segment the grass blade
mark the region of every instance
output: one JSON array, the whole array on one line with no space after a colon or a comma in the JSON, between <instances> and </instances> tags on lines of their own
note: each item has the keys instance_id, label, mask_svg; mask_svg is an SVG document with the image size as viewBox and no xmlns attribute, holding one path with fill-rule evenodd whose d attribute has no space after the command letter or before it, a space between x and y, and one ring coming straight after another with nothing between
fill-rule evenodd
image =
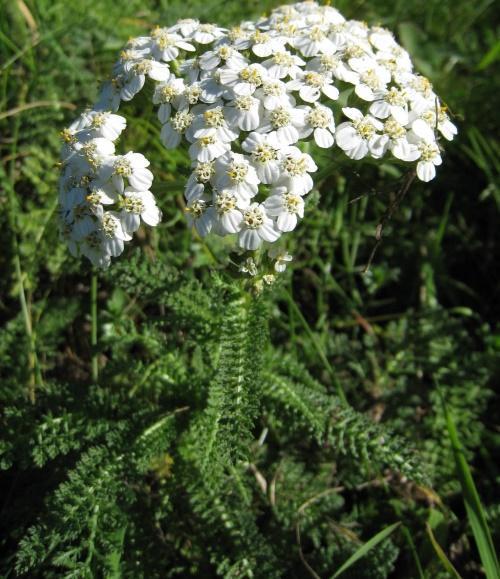
<instances>
[{"instance_id":1,"label":"grass blade","mask_svg":"<svg viewBox=\"0 0 500 579\"><path fill-rule=\"evenodd\" d=\"M446 570L450 575L456 579L462 579L460 575L455 568L447 556L435 537L431 527L428 522L426 524L426 529L431 543L438 557Z\"/></svg>"},{"instance_id":2,"label":"grass blade","mask_svg":"<svg viewBox=\"0 0 500 579\"><path fill-rule=\"evenodd\" d=\"M500 568L497 556L482 504L473 479L471 473L470 469L464 456L463 448L460 442L455 424L449 412L443 397L441 397L448 431L452 447L456 465L456 470L460 483L465 504L467 514L479 553L484 570L488 579L498 579L500 576Z\"/></svg>"},{"instance_id":3,"label":"grass blade","mask_svg":"<svg viewBox=\"0 0 500 579\"><path fill-rule=\"evenodd\" d=\"M418 573L419 579L425 579L425 576L421 562L410 532L407 527L403 526L402 529L404 535L406 539L413 557Z\"/></svg>"},{"instance_id":4,"label":"grass blade","mask_svg":"<svg viewBox=\"0 0 500 579\"><path fill-rule=\"evenodd\" d=\"M399 527L401 523L397 522L384 529L378 533L360 547L333 575L331 579L334 579L340 575L368 553L372 549L387 538L395 529Z\"/></svg>"}]
</instances>

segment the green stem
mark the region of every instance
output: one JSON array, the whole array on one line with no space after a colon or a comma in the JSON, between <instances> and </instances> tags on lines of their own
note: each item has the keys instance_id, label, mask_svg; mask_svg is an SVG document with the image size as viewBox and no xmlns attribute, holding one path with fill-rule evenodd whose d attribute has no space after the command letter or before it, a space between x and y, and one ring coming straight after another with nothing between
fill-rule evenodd
<instances>
[{"instance_id":1,"label":"green stem","mask_svg":"<svg viewBox=\"0 0 500 579\"><path fill-rule=\"evenodd\" d=\"M28 386L28 398L33 405L36 400L36 383L42 384L42 379L36 352L35 338L32 325L31 314L27 301L26 296L23 279L23 275L20 261L18 247L16 238L14 260L16 275L19 285L19 296L20 304L29 346L28 353L28 367L29 371Z\"/></svg>"},{"instance_id":2,"label":"green stem","mask_svg":"<svg viewBox=\"0 0 500 579\"><path fill-rule=\"evenodd\" d=\"M93 268L91 279L91 344L92 350L91 369L92 381L97 384L99 371L98 367L97 344L97 292L98 282L97 271Z\"/></svg>"},{"instance_id":3,"label":"green stem","mask_svg":"<svg viewBox=\"0 0 500 579\"><path fill-rule=\"evenodd\" d=\"M284 293L288 301L291 308L301 323L312 342L317 353L324 366L331 378L333 384L341 401L347 404L347 400L345 394L333 368L328 360L320 342L303 315L301 311L288 291L289 290L284 289Z\"/></svg>"},{"instance_id":4,"label":"green stem","mask_svg":"<svg viewBox=\"0 0 500 579\"><path fill-rule=\"evenodd\" d=\"M31 312L26 294L24 282L24 274L21 267L20 252L16 214L15 172L20 126L20 120L16 116L13 123L13 131L12 144L10 153L11 159L9 174L8 178L5 183L8 199L8 207L7 214L9 226L12 233L13 249L13 256L15 272L19 288L19 300L26 333L28 340L28 370L29 374L28 381L28 398L33 405L36 400L36 384L42 384L42 377L38 362L36 351L35 335L33 329ZM19 105L24 104L27 88L25 87L21 92L19 99Z\"/></svg>"}]
</instances>

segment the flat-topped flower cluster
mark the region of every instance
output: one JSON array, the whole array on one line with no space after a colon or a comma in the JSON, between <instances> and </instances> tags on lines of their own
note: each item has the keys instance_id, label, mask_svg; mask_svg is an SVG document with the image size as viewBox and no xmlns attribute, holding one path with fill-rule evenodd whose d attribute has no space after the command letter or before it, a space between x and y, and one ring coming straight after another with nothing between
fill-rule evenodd
<instances>
[{"instance_id":1,"label":"flat-topped flower cluster","mask_svg":"<svg viewBox=\"0 0 500 579\"><path fill-rule=\"evenodd\" d=\"M312 142L322 149L337 147L353 160L391 156L416 167L417 178L427 182L435 177L435 166L441 164L439 135L450 141L457 132L427 79L414 72L409 55L387 30L344 18L336 9L307 1L275 9L269 17L228 29L187 19L167 28L157 28L148 36L135 38L127 44L113 70L113 79L105 85L93 110L83 113L63 134L63 169L60 184L61 229L73 254L83 253L95 264L105 268L122 250L142 221L155 227L162 218L150 189L153 178L147 159L139 153L116 154L114 143L126 126L125 118L115 114L122 101L130 101L144 86L148 77L155 83L153 102L158 108L162 142L168 150L186 144L193 167L185 186L186 210L189 221L201 236L235 234L239 248L252 251L294 229L304 214L304 199L314 186L311 174L318 169L305 143ZM349 107L338 104L340 94Z\"/></svg>"}]
</instances>

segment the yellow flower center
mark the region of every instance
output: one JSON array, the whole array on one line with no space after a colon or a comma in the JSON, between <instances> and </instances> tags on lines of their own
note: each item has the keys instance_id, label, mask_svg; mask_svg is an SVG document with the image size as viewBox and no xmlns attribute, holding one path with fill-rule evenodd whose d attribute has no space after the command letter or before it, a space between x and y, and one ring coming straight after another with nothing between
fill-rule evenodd
<instances>
[{"instance_id":1,"label":"yellow flower center","mask_svg":"<svg viewBox=\"0 0 500 579\"><path fill-rule=\"evenodd\" d=\"M244 181L248 172L248 168L247 164L234 162L230 166L227 172L226 172L229 177L232 181L236 183L240 183Z\"/></svg>"},{"instance_id":2,"label":"yellow flower center","mask_svg":"<svg viewBox=\"0 0 500 579\"><path fill-rule=\"evenodd\" d=\"M264 219L262 210L258 207L253 207L245 210L243 220L248 229L256 229L263 225Z\"/></svg>"}]
</instances>

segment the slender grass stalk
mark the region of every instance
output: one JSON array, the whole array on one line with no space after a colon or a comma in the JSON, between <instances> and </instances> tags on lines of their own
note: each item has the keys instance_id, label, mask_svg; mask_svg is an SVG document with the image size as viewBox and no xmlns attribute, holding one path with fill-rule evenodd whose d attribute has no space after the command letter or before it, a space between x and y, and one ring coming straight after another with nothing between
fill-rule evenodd
<instances>
[{"instance_id":1,"label":"slender grass stalk","mask_svg":"<svg viewBox=\"0 0 500 579\"><path fill-rule=\"evenodd\" d=\"M21 266L17 244L16 241L15 246L14 264L19 286L19 298L26 334L28 338L28 368L29 372L28 385L28 397L31 403L35 405L36 399L36 386L37 382L41 384L42 380L37 358L36 350L35 337L33 331L31 313L27 300L23 280L23 274Z\"/></svg>"},{"instance_id":2,"label":"slender grass stalk","mask_svg":"<svg viewBox=\"0 0 500 579\"><path fill-rule=\"evenodd\" d=\"M98 340L97 323L98 325L97 314L97 300L98 278L96 269L94 268L91 275L91 290L90 294L91 306L91 345L92 349L91 362L91 374L93 382L97 384L99 371L98 364L97 346Z\"/></svg>"},{"instance_id":3,"label":"slender grass stalk","mask_svg":"<svg viewBox=\"0 0 500 579\"><path fill-rule=\"evenodd\" d=\"M10 165L9 178L6 182L5 186L8 196L8 221L10 229L12 233L14 260L14 266L17 280L19 287L19 300L26 333L28 340L28 379L27 390L28 398L33 405L36 401L36 384L42 384L42 377L38 362L36 351L36 344L32 321L31 311L26 294L24 281L25 275L22 269L20 257L20 251L18 237L18 229L15 211L16 205L16 195L14 186L15 180L15 162L17 154L17 147L20 124L19 118L15 117L13 125L13 134L11 150L11 161ZM24 103L27 90L27 86L22 89L19 99L20 106Z\"/></svg>"},{"instance_id":4,"label":"slender grass stalk","mask_svg":"<svg viewBox=\"0 0 500 579\"><path fill-rule=\"evenodd\" d=\"M292 310L301 323L312 342L317 353L320 359L331 378L333 384L337 392L337 394L342 401L347 404L347 400L341 384L340 383L333 368L327 358L322 346L317 337L312 330L309 324L303 315L300 309L295 302L288 290L284 289L284 294Z\"/></svg>"},{"instance_id":5,"label":"slender grass stalk","mask_svg":"<svg viewBox=\"0 0 500 579\"><path fill-rule=\"evenodd\" d=\"M400 526L401 522L397 522L382 530L358 548L352 556L333 574L332 579L339 577L343 573L366 555L371 550L382 542Z\"/></svg>"},{"instance_id":6,"label":"slender grass stalk","mask_svg":"<svg viewBox=\"0 0 500 579\"><path fill-rule=\"evenodd\" d=\"M436 554L449 576L455 579L462 579L461 575L457 571L436 539L429 523L426 523L426 528L429 539Z\"/></svg>"},{"instance_id":7,"label":"slender grass stalk","mask_svg":"<svg viewBox=\"0 0 500 579\"><path fill-rule=\"evenodd\" d=\"M478 493L468 464L464 455L464 450L461 444L455 424L445 402L442 393L441 398L447 427L453 451L456 467L456 471L460 484L468 518L485 572L487 579L500 579L500 567L495 548L487 522L485 512Z\"/></svg>"},{"instance_id":8,"label":"slender grass stalk","mask_svg":"<svg viewBox=\"0 0 500 579\"><path fill-rule=\"evenodd\" d=\"M410 532L406 526L403 526L402 529L403 534L405 537L408 544L414 560L417 570L419 579L425 579L425 575L413 540Z\"/></svg>"}]
</instances>

